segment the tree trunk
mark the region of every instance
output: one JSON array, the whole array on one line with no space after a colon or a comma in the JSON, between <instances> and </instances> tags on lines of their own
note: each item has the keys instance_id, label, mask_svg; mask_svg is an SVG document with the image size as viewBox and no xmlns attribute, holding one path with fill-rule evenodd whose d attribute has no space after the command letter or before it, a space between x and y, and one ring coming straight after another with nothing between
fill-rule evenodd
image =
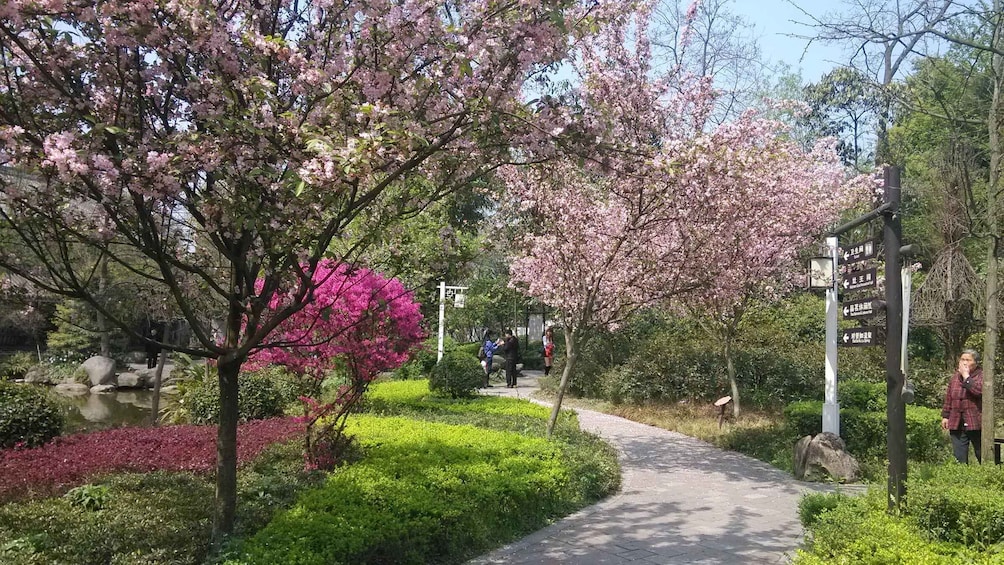
<instances>
[{"instance_id":1,"label":"tree trunk","mask_svg":"<svg viewBox=\"0 0 1004 565\"><path fill-rule=\"evenodd\" d=\"M160 402L161 394L162 377L168 353L167 348L162 348L159 357L154 376L154 382L152 402L152 417L151 422L153 427L157 427L159 423ZM167 337L165 334L163 342L167 343Z\"/></svg>"},{"instance_id":2,"label":"tree trunk","mask_svg":"<svg viewBox=\"0 0 1004 565\"><path fill-rule=\"evenodd\" d=\"M238 383L239 372L244 359L233 354L238 348L243 316L241 306L236 297L232 297L226 322L224 347L232 353L219 357L217 366L220 394L217 445L216 488L212 542L215 549L221 547L225 537L233 532L236 511L237 463L237 427L239 414Z\"/></svg>"},{"instance_id":3,"label":"tree trunk","mask_svg":"<svg viewBox=\"0 0 1004 565\"><path fill-rule=\"evenodd\" d=\"M991 108L988 118L990 164L990 175L986 206L989 234L987 270L986 329L983 362L982 443L982 460L984 464L994 464L993 450L995 434L994 397L995 356L998 343L998 321L999 251L1000 241L997 198L1001 185L1002 148L1000 134L1004 119L1001 96L1001 87L1004 80L1004 57L999 53L1004 46L1002 34L1002 0L994 0L993 18L995 22L991 44L995 51L992 55L991 71L994 83Z\"/></svg>"},{"instance_id":4,"label":"tree trunk","mask_svg":"<svg viewBox=\"0 0 1004 565\"><path fill-rule=\"evenodd\" d=\"M546 429L546 435L549 440L552 436L560 410L563 398L567 390L571 375L575 365L577 357L577 331L566 327L565 335L566 349L566 360L559 386L557 394Z\"/></svg>"},{"instance_id":5,"label":"tree trunk","mask_svg":"<svg viewBox=\"0 0 1004 565\"><path fill-rule=\"evenodd\" d=\"M106 357L110 357L110 331L106 317L102 312L98 311L96 315L96 323L100 337L100 355ZM108 275L107 258L103 256L100 260L98 283L99 289L99 294L104 300L108 282Z\"/></svg>"},{"instance_id":6,"label":"tree trunk","mask_svg":"<svg viewBox=\"0 0 1004 565\"><path fill-rule=\"evenodd\" d=\"M735 367L733 357L733 338L730 336L725 339L724 354L728 378L731 391L733 406L733 415L737 420L740 414L740 399Z\"/></svg>"},{"instance_id":7,"label":"tree trunk","mask_svg":"<svg viewBox=\"0 0 1004 565\"><path fill-rule=\"evenodd\" d=\"M218 369L220 396L220 404L217 443L216 489L213 531L213 545L218 548L225 537L233 532L236 508L237 464L238 383L238 378L241 362L236 360L228 359L219 361Z\"/></svg>"}]
</instances>

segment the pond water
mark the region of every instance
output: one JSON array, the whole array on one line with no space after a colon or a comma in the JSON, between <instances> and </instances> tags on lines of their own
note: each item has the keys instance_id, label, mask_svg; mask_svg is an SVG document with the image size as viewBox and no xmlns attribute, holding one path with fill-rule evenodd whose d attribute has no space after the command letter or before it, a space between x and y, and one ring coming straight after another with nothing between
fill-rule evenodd
<instances>
[{"instance_id":1,"label":"pond water","mask_svg":"<svg viewBox=\"0 0 1004 565\"><path fill-rule=\"evenodd\" d=\"M50 387L49 393L53 399L57 401L63 411L65 419L65 434L84 432L127 426L149 426L151 421L153 392L146 390L127 390L97 394L68 394Z\"/></svg>"}]
</instances>

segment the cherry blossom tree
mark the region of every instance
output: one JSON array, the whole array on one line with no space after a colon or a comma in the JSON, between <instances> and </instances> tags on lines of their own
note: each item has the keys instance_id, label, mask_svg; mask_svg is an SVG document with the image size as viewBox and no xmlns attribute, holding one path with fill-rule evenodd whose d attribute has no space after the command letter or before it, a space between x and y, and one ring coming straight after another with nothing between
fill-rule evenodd
<instances>
[{"instance_id":1,"label":"cherry blossom tree","mask_svg":"<svg viewBox=\"0 0 1004 565\"><path fill-rule=\"evenodd\" d=\"M164 287L193 332L192 343L164 346L217 360L221 393L214 540L232 531L236 504L237 380L241 365L280 324L312 300L317 266L324 256L351 265L378 233L512 158L511 140L527 143L547 136L527 128L528 110L520 89L565 57L569 44L631 8L617 1L573 0L466 1L328 0L138 0L118 3L93 0L6 0L0 6L0 165L25 173L32 182L0 181L0 230L5 241L0 266L45 290L85 300L111 324L127 327L96 289L99 264L106 260ZM72 260L84 247L96 251L90 264ZM277 292L286 298L279 309L268 307Z\"/></svg>"},{"instance_id":2,"label":"cherry blossom tree","mask_svg":"<svg viewBox=\"0 0 1004 565\"><path fill-rule=\"evenodd\" d=\"M406 362L425 336L420 324L422 317L413 296L397 279L387 279L367 269L355 269L343 264L338 265L324 260L315 271L315 287L312 300L295 314L284 321L270 335L265 345L272 345L253 353L248 363L257 365L278 364L286 367L303 380L306 395L301 397L306 425L306 454L313 467L329 469L336 461L345 442L342 434L347 416L362 398L370 383L382 372L394 369ZM336 372L344 379L331 402L321 401L321 383ZM269 304L272 310L283 308L290 297L275 295Z\"/></svg>"},{"instance_id":3,"label":"cherry blossom tree","mask_svg":"<svg viewBox=\"0 0 1004 565\"><path fill-rule=\"evenodd\" d=\"M733 122L712 127L706 122L716 96L706 79L695 79L676 70L653 80L646 34L646 19L643 11L636 20L582 44L578 119L579 137L593 142L587 150L569 143L569 156L538 167L505 170L515 213L530 219L510 270L515 285L559 311L565 328L567 359L548 428L550 434L575 365L577 354L595 327L613 328L637 309L685 295L705 297L710 301L733 298L738 282L767 271L776 262L768 247L780 241L768 234L786 234L790 243L806 241L818 227L835 218L845 201L840 198L847 180L831 140L808 152L786 137L783 125L747 111ZM738 270L747 257L736 253L744 246L764 257L760 272ZM743 238L764 237L763 244Z\"/></svg>"},{"instance_id":4,"label":"cherry blossom tree","mask_svg":"<svg viewBox=\"0 0 1004 565\"><path fill-rule=\"evenodd\" d=\"M836 139L823 139L809 152L788 136L789 130L780 122L760 118L752 111L737 120L717 128L708 134L708 144L729 150L715 152L715 159L708 162L701 183L710 196L707 203L720 228L709 234L695 258L699 264L714 265L708 270L714 279L679 296L674 302L682 305L697 317L712 338L719 342L726 366L735 417L740 414L740 391L733 360L735 338L744 313L753 299L777 297L791 288L794 280L804 270L798 263L799 253L818 241L825 228L838 221L842 212L866 200L870 194L871 176L865 175L849 176L841 161Z\"/></svg>"}]
</instances>

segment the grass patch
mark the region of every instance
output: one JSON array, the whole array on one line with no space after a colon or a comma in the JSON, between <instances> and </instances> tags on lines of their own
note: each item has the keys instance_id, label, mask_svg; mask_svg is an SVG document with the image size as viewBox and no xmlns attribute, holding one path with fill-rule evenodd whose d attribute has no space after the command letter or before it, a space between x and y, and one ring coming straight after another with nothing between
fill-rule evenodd
<instances>
[{"instance_id":1,"label":"grass patch","mask_svg":"<svg viewBox=\"0 0 1004 565\"><path fill-rule=\"evenodd\" d=\"M797 438L787 432L782 415L761 412L745 411L737 422L727 421L719 428L717 408L686 403L666 404L628 405L587 399L572 399L565 405L602 412L679 433L705 441L723 449L739 452L768 463L780 469L791 472L793 468L792 448Z\"/></svg>"},{"instance_id":2,"label":"grass patch","mask_svg":"<svg viewBox=\"0 0 1004 565\"><path fill-rule=\"evenodd\" d=\"M302 494L295 506L229 553L229 564L286 563L335 565L341 563L458 563L538 529L617 490L620 479L615 451L595 436L579 431L575 413L564 413L553 442L543 438L549 408L524 401L494 396L455 400L430 394L426 381L395 381L374 384L367 397L366 414L353 416L346 432L355 437L365 455L360 461L333 472L323 485Z\"/></svg>"},{"instance_id":3,"label":"grass patch","mask_svg":"<svg viewBox=\"0 0 1004 565\"><path fill-rule=\"evenodd\" d=\"M541 527L595 500L605 489L594 488L598 478L608 485L614 482L598 470L586 481L566 456L567 444L509 432L402 418L361 415L351 420L346 431L356 437L366 455L363 459L332 474L322 487L305 492L294 506L244 543L243 556L233 561L250 564L292 563L324 565L378 563L457 563Z\"/></svg>"}]
</instances>

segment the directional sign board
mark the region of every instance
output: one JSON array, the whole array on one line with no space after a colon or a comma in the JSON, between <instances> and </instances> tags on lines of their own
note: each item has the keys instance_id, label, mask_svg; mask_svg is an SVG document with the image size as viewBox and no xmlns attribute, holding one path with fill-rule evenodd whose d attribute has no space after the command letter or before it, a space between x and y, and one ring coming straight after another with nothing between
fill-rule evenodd
<instances>
[{"instance_id":1,"label":"directional sign board","mask_svg":"<svg viewBox=\"0 0 1004 565\"><path fill-rule=\"evenodd\" d=\"M860 319L869 318L874 316L881 312L884 307L884 302L874 298L844 302L842 308L843 319Z\"/></svg>"},{"instance_id":2,"label":"directional sign board","mask_svg":"<svg viewBox=\"0 0 1004 565\"><path fill-rule=\"evenodd\" d=\"M849 291L875 287L877 279L877 268L873 268L845 273L843 276L842 286L844 290Z\"/></svg>"},{"instance_id":3,"label":"directional sign board","mask_svg":"<svg viewBox=\"0 0 1004 565\"><path fill-rule=\"evenodd\" d=\"M856 346L870 346L879 344L879 332L877 327L860 327L858 328L848 329L842 330L842 334L840 339L838 345L851 347Z\"/></svg>"},{"instance_id":4,"label":"directional sign board","mask_svg":"<svg viewBox=\"0 0 1004 565\"><path fill-rule=\"evenodd\" d=\"M878 246L876 240L871 240L859 243L845 249L842 254L842 263L847 264L854 263L877 257Z\"/></svg>"}]
</instances>

